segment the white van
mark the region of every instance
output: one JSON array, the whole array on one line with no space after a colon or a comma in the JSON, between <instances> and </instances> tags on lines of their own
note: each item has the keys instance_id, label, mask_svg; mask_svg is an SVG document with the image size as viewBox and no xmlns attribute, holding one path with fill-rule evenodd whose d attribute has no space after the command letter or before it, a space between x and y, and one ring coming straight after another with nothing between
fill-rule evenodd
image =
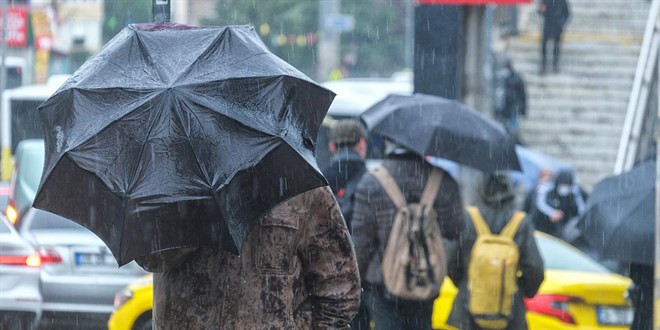
<instances>
[{"instance_id":1,"label":"white van","mask_svg":"<svg viewBox=\"0 0 660 330\"><path fill-rule=\"evenodd\" d=\"M44 135L40 118L37 111L37 107L55 93L60 86L71 76L67 75L55 75L50 77L46 84L28 85L13 89L5 90L2 96L2 110L0 114L0 140L1 154L0 158L1 166L1 181L8 181L11 176L13 168L12 164L14 152L19 142L26 139L43 139Z\"/></svg>"}]
</instances>

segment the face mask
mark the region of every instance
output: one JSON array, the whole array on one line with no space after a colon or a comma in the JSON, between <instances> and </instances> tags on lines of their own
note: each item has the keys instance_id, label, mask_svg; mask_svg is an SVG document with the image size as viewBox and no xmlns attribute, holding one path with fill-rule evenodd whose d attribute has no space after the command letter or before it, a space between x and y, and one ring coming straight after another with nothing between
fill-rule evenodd
<instances>
[{"instance_id":1,"label":"face mask","mask_svg":"<svg viewBox=\"0 0 660 330\"><path fill-rule=\"evenodd\" d=\"M557 188L557 193L561 196L566 196L570 194L571 190L571 186L569 185L559 185Z\"/></svg>"}]
</instances>

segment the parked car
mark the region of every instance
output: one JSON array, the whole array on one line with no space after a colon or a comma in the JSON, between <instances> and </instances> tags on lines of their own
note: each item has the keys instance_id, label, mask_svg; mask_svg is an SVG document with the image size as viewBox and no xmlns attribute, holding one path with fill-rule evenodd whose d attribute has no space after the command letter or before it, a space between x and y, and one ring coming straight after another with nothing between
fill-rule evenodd
<instances>
[{"instance_id":1,"label":"parked car","mask_svg":"<svg viewBox=\"0 0 660 330\"><path fill-rule=\"evenodd\" d=\"M43 139L30 139L21 141L16 148L14 167L9 190L9 203L6 209L6 215L10 222L17 226L24 213L30 208L35 197L40 181L44 165L45 151L45 144Z\"/></svg>"},{"instance_id":2,"label":"parked car","mask_svg":"<svg viewBox=\"0 0 660 330\"><path fill-rule=\"evenodd\" d=\"M620 330L627 329L632 321L633 310L625 298L625 293L631 283L629 279L612 272L575 248L558 239L537 231L535 237L545 264L545 279L538 293L534 298L526 300L528 325L530 330L561 329ZM153 300L153 283L150 275L137 281L117 293L115 309L108 323L109 330L148 329L151 323L151 312ZM447 277L439 295L434 304L433 323L434 329L454 329L445 324L458 290Z\"/></svg>"},{"instance_id":3,"label":"parked car","mask_svg":"<svg viewBox=\"0 0 660 330\"><path fill-rule=\"evenodd\" d=\"M633 309L624 296L631 283L630 279L614 273L585 254L559 239L537 231L535 236L545 267L545 279L536 296L526 300L528 328L532 330L553 329L594 329L621 330L629 328L633 317ZM441 295L435 302L433 317L433 326L437 329L454 329L445 324L458 289L447 279L441 289Z\"/></svg>"},{"instance_id":4,"label":"parked car","mask_svg":"<svg viewBox=\"0 0 660 330\"><path fill-rule=\"evenodd\" d=\"M20 236L4 216L0 216L0 329L31 329L39 321L41 297L39 289L39 268L42 264L42 260L35 249Z\"/></svg>"},{"instance_id":5,"label":"parked car","mask_svg":"<svg viewBox=\"0 0 660 330\"><path fill-rule=\"evenodd\" d=\"M120 268L106 245L93 233L76 223L51 213L33 208L29 208L23 217L19 229L20 235L35 246L43 257L50 261L42 264L40 275L40 284L42 299L42 320L40 324L65 326L69 328L89 329L95 327L104 327L113 309L114 294L136 279L147 274L135 263L130 263Z\"/></svg>"}]
</instances>

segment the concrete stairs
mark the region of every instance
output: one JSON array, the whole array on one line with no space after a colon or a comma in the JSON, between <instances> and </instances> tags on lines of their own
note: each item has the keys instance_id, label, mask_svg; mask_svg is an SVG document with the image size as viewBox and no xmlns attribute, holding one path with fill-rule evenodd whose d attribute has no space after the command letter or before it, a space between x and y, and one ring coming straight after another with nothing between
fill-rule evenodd
<instances>
[{"instance_id":1,"label":"concrete stairs","mask_svg":"<svg viewBox=\"0 0 660 330\"><path fill-rule=\"evenodd\" d=\"M612 174L639 53L650 2L645 0L569 0L572 8L572 18L566 30L560 60L560 73L552 73L552 65L548 63L549 72L543 76L539 76L541 19L535 12L535 6L521 6L521 35L507 41L505 50L526 82L528 97L528 116L521 121L521 139L531 147L572 165L577 171L578 178L588 189L605 176ZM548 44L548 58L550 61L552 45Z\"/></svg>"}]
</instances>

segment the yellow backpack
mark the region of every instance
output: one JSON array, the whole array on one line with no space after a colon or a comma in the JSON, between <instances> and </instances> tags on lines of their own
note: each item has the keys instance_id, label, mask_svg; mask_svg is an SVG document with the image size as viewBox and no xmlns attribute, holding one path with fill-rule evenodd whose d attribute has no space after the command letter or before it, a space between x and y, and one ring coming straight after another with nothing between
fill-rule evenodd
<instances>
[{"instance_id":1,"label":"yellow backpack","mask_svg":"<svg viewBox=\"0 0 660 330\"><path fill-rule=\"evenodd\" d=\"M516 212L499 236L492 234L489 227L476 207L468 207L468 212L476 230L477 238L472 249L468 272L469 311L479 327L487 329L505 329L511 319L513 296L517 290L517 279L519 256L519 249L513 239L526 213Z\"/></svg>"}]
</instances>

